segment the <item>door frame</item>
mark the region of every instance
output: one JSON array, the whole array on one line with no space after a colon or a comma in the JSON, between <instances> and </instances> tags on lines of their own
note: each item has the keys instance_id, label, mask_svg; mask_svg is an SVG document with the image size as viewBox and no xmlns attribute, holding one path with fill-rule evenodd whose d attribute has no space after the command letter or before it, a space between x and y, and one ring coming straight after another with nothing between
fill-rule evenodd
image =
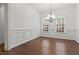
<instances>
[{"instance_id":1,"label":"door frame","mask_svg":"<svg viewBox=\"0 0 79 59\"><path fill-rule=\"evenodd\" d=\"M3 7L4 5L4 36L5 34L4 43L4 49L8 51L8 3L4 3Z\"/></svg>"}]
</instances>

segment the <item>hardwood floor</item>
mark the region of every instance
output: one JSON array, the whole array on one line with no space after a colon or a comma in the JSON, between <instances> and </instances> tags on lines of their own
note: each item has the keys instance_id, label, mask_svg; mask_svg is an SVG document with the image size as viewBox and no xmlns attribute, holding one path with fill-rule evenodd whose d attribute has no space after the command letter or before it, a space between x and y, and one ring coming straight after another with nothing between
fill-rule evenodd
<instances>
[{"instance_id":1,"label":"hardwood floor","mask_svg":"<svg viewBox=\"0 0 79 59\"><path fill-rule=\"evenodd\" d=\"M2 44L4 43L0 44L0 55L4 55L8 53L4 50L4 44Z\"/></svg>"},{"instance_id":2,"label":"hardwood floor","mask_svg":"<svg viewBox=\"0 0 79 59\"><path fill-rule=\"evenodd\" d=\"M79 44L78 44L74 41L64 39L50 38L42 37L38 37L40 38L37 38L24 44L18 46L14 48L7 53L10 55L78 55L79 53Z\"/></svg>"}]
</instances>

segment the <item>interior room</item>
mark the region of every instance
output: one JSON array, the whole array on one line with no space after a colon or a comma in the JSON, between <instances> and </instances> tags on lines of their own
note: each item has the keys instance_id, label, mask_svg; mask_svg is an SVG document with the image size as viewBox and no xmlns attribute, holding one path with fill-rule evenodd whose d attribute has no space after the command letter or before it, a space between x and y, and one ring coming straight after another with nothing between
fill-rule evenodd
<instances>
[{"instance_id":1,"label":"interior room","mask_svg":"<svg viewBox=\"0 0 79 59\"><path fill-rule=\"evenodd\" d=\"M0 50L3 51L5 55L6 53L6 51L8 55L78 55L79 53L79 35L78 37L79 33L79 4L77 3L3 3L5 4L1 3L0 4L0 33L1 33L0 36L0 43L4 45L4 50Z\"/></svg>"}]
</instances>

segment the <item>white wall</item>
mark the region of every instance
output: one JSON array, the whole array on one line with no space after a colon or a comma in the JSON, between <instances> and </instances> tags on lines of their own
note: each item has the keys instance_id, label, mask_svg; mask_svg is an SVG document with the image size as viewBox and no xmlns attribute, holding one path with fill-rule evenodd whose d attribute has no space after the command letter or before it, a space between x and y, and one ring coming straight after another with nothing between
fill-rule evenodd
<instances>
[{"instance_id":1,"label":"white wall","mask_svg":"<svg viewBox=\"0 0 79 59\"><path fill-rule=\"evenodd\" d=\"M4 43L4 6L1 6L0 9L0 44L3 43Z\"/></svg>"},{"instance_id":2,"label":"white wall","mask_svg":"<svg viewBox=\"0 0 79 59\"><path fill-rule=\"evenodd\" d=\"M71 5L73 6L64 7L66 8L56 9L55 8L54 13L56 17L60 16L64 16L65 18L65 32L63 33L58 33L54 30L57 29L55 27L57 26L55 25L51 25L49 21L49 23L51 28L54 27L55 29L51 30L48 32L41 32L41 36L53 37L60 38L67 38L73 40L74 39L74 35L75 31L74 32L75 24L75 5ZM42 15L41 18L42 16L41 20L45 19L43 18L45 17L50 13L45 12L40 14ZM55 20L54 22L51 23L54 24L55 24ZM42 22L41 21L41 23L42 23ZM41 26L42 28L42 25Z\"/></svg>"},{"instance_id":3,"label":"white wall","mask_svg":"<svg viewBox=\"0 0 79 59\"><path fill-rule=\"evenodd\" d=\"M16 46L31 40L38 37L40 33L40 18L38 12L33 8L32 8L30 4L20 3L9 3L8 6L8 49L10 49Z\"/></svg>"},{"instance_id":4,"label":"white wall","mask_svg":"<svg viewBox=\"0 0 79 59\"><path fill-rule=\"evenodd\" d=\"M79 44L79 4L76 4L76 21L75 19L76 23L75 33L76 31L75 35L75 39L77 43L78 42Z\"/></svg>"},{"instance_id":5,"label":"white wall","mask_svg":"<svg viewBox=\"0 0 79 59\"><path fill-rule=\"evenodd\" d=\"M7 3L0 3L0 44L3 43L6 45L4 46L7 51L8 43L8 39L7 41L8 35L7 36L8 32L8 19L7 15L8 17L8 12Z\"/></svg>"}]
</instances>

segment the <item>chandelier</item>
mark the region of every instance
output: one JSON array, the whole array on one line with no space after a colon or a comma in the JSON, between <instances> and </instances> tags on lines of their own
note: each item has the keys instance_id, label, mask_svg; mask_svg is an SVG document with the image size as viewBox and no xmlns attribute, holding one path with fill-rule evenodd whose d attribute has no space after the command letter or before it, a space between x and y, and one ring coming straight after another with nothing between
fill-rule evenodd
<instances>
[{"instance_id":1,"label":"chandelier","mask_svg":"<svg viewBox=\"0 0 79 59\"><path fill-rule=\"evenodd\" d=\"M50 3L50 12L48 16L47 15L46 20L51 22L55 20L56 18L53 13L52 10L53 10L52 5L52 3Z\"/></svg>"}]
</instances>

